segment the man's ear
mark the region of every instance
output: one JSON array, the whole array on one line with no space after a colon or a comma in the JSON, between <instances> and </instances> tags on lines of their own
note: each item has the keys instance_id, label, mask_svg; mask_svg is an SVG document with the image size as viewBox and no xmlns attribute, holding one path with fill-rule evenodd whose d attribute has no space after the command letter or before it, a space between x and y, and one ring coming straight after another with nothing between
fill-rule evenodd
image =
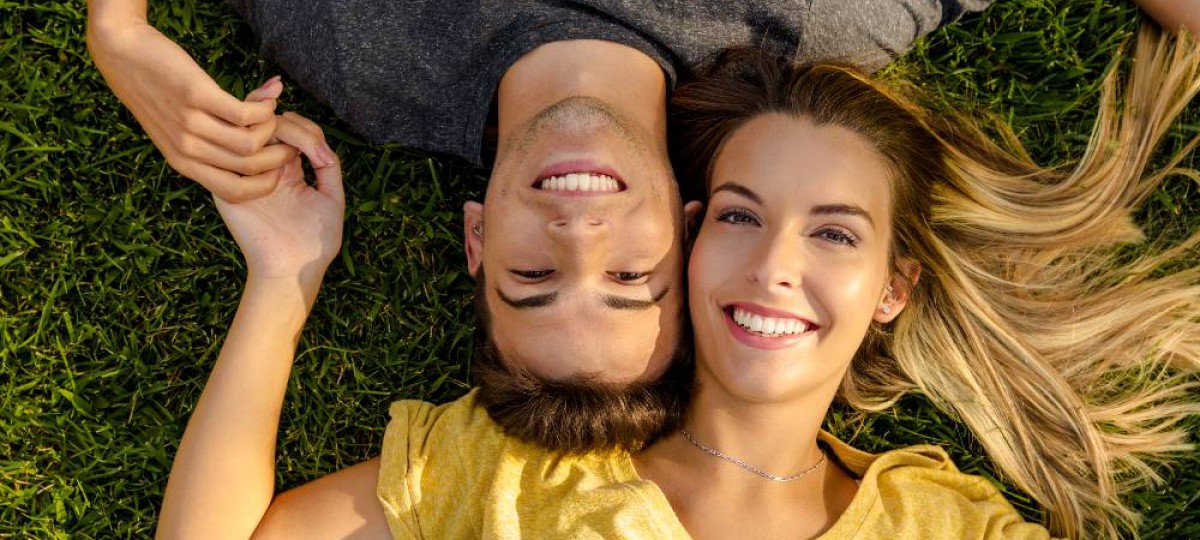
<instances>
[{"instance_id":1,"label":"man's ear","mask_svg":"<svg viewBox=\"0 0 1200 540\"><path fill-rule=\"evenodd\" d=\"M905 257L898 257L895 264L897 271L892 272L874 316L874 321L884 324L892 322L905 308L918 282L921 271L921 266L916 260Z\"/></svg>"},{"instance_id":2,"label":"man's ear","mask_svg":"<svg viewBox=\"0 0 1200 540\"><path fill-rule=\"evenodd\" d=\"M690 201L684 205L683 209L684 213L684 238L685 242L689 242L694 239L698 231L697 220L701 218L703 210L703 203L699 201Z\"/></svg>"},{"instance_id":3,"label":"man's ear","mask_svg":"<svg viewBox=\"0 0 1200 540\"><path fill-rule=\"evenodd\" d=\"M483 236L483 204L473 201L468 201L463 205L464 219L463 223L464 245L469 273L473 276L476 275L482 263L484 241Z\"/></svg>"}]
</instances>

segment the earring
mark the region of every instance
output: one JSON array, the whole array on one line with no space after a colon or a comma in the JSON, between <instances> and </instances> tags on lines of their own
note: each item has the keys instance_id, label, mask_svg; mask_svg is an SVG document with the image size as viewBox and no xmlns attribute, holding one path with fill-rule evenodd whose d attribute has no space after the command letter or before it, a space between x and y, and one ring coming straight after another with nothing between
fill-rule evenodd
<instances>
[{"instance_id":1,"label":"earring","mask_svg":"<svg viewBox=\"0 0 1200 540\"><path fill-rule=\"evenodd\" d=\"M885 291L885 300L890 301L894 298L894 292L892 286L888 285ZM884 304L881 306L881 310L884 315L889 315L891 311L891 306L888 304Z\"/></svg>"},{"instance_id":2,"label":"earring","mask_svg":"<svg viewBox=\"0 0 1200 540\"><path fill-rule=\"evenodd\" d=\"M482 235L482 231L480 223L476 223L472 225L472 231L476 236L480 236Z\"/></svg>"}]
</instances>

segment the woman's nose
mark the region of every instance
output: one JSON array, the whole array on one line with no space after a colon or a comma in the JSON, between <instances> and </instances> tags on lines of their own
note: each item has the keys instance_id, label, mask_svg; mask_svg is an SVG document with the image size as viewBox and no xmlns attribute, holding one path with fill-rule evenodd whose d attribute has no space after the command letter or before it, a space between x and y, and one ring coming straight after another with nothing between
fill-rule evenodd
<instances>
[{"instance_id":1,"label":"woman's nose","mask_svg":"<svg viewBox=\"0 0 1200 540\"><path fill-rule=\"evenodd\" d=\"M750 281L766 288L784 288L788 289L800 286L804 259L801 241L789 235L776 234L764 239L763 244L758 247L747 271L747 276Z\"/></svg>"}]
</instances>

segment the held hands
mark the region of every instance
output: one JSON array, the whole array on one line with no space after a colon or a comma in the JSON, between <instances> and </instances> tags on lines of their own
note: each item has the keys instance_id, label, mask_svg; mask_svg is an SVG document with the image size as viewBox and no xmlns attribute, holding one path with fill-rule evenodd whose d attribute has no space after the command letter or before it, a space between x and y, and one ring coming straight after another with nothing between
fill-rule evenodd
<instances>
[{"instance_id":1,"label":"held hands","mask_svg":"<svg viewBox=\"0 0 1200 540\"><path fill-rule=\"evenodd\" d=\"M153 27L141 20L104 23L90 20L88 41L95 63L119 99L128 107L173 168L183 175L196 181L221 198L233 202L251 199L271 192L279 178L281 168L296 157L296 148L283 144L269 144L276 127L275 102L284 87L278 79L272 79L241 101L222 90L186 52ZM316 162L326 166L333 158L322 155Z\"/></svg>"},{"instance_id":2,"label":"held hands","mask_svg":"<svg viewBox=\"0 0 1200 540\"><path fill-rule=\"evenodd\" d=\"M217 209L246 258L250 282L276 282L299 283L311 307L325 270L339 251L343 224L344 198L340 165L335 155L326 165L317 164L309 154L316 176L315 187L305 184L300 156L296 157L284 165L278 182L270 192L257 198L240 202L227 201L219 195L214 196ZM323 132L315 123L294 113L286 113L277 117L275 139L292 148L310 148L325 147Z\"/></svg>"}]
</instances>

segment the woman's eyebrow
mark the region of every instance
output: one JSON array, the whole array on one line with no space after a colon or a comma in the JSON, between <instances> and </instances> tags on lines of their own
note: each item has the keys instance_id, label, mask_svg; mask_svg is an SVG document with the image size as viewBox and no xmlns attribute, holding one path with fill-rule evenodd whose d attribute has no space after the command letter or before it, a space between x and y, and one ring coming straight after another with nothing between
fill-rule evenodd
<instances>
[{"instance_id":1,"label":"woman's eyebrow","mask_svg":"<svg viewBox=\"0 0 1200 540\"><path fill-rule=\"evenodd\" d=\"M874 222L869 212L857 205L845 203L819 205L812 208L809 214L816 215L849 215L863 218L874 227ZM714 188L712 194L724 191L739 195L759 205L763 205L763 199L748 187L733 181L728 181Z\"/></svg>"},{"instance_id":2,"label":"woman's eyebrow","mask_svg":"<svg viewBox=\"0 0 1200 540\"><path fill-rule=\"evenodd\" d=\"M864 218L871 226L875 226L873 220L869 212L857 205L851 204L827 204L813 207L810 212L811 215L847 215Z\"/></svg>"},{"instance_id":3,"label":"woman's eyebrow","mask_svg":"<svg viewBox=\"0 0 1200 540\"><path fill-rule=\"evenodd\" d=\"M726 191L740 195L759 205L763 204L762 198L757 195L754 191L743 185L732 181L728 181L715 188L712 192L714 195L719 192Z\"/></svg>"}]
</instances>

